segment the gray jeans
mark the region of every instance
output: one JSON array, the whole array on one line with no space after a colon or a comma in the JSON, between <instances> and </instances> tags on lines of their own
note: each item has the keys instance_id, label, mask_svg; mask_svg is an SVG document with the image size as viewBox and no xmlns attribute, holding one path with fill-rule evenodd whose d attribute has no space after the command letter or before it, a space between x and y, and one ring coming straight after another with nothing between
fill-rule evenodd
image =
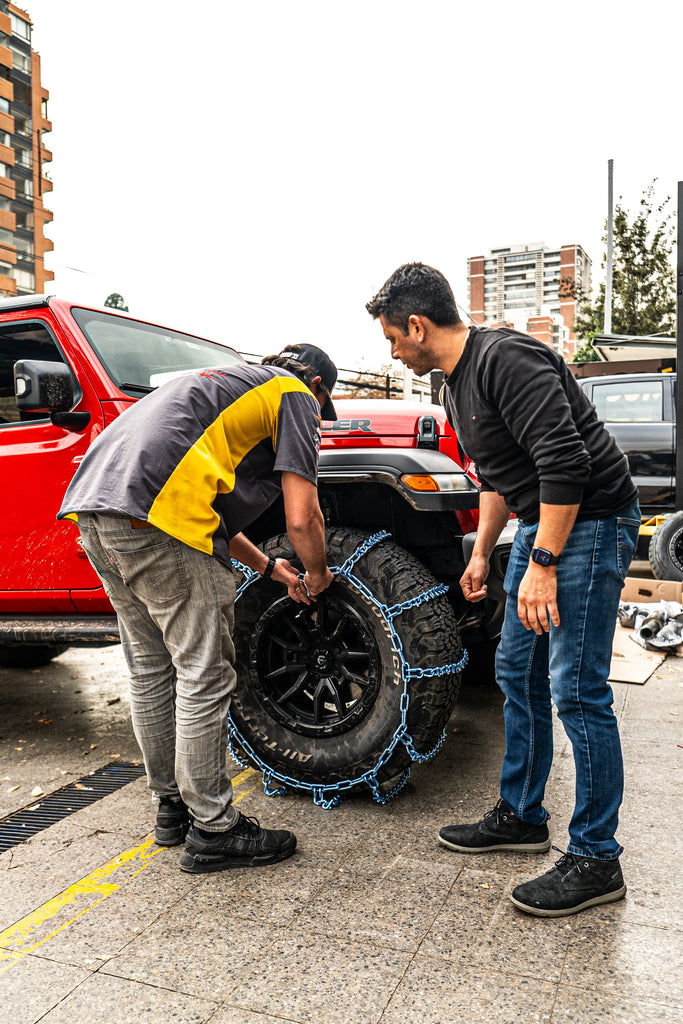
<instances>
[{"instance_id":1,"label":"gray jeans","mask_svg":"<svg viewBox=\"0 0 683 1024\"><path fill-rule=\"evenodd\" d=\"M232 635L234 620L235 579L231 570L211 556L191 548L154 527L134 528L128 516L87 513L78 514L83 547L101 580L118 617L123 650L130 675L131 716L135 735L143 754L148 783L156 798L181 796L200 828L218 832L232 828L239 817L231 804L232 789L226 766L227 720L230 698L236 681Z\"/></svg>"}]
</instances>

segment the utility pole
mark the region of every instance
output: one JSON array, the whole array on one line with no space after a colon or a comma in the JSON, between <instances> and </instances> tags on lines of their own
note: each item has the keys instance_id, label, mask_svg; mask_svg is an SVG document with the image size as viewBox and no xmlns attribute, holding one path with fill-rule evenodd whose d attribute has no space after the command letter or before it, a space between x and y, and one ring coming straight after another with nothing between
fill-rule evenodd
<instances>
[{"instance_id":1,"label":"utility pole","mask_svg":"<svg viewBox=\"0 0 683 1024\"><path fill-rule=\"evenodd\" d=\"M677 361L676 359L677 370L683 366L683 181L678 181L677 237L676 315ZM675 429L676 443L675 447L676 455L676 475L675 504L677 512L683 509L683 444L677 435L683 428L683 387L679 383L676 389L676 420Z\"/></svg>"},{"instance_id":2,"label":"utility pole","mask_svg":"<svg viewBox=\"0 0 683 1024\"><path fill-rule=\"evenodd\" d=\"M411 400L413 396L412 394L413 382L413 370L404 365L403 382L403 400Z\"/></svg>"},{"instance_id":3,"label":"utility pole","mask_svg":"<svg viewBox=\"0 0 683 1024\"><path fill-rule=\"evenodd\" d=\"M608 159L608 207L607 230L607 246L606 271L604 321L604 334L611 334L612 326L612 275L613 253L613 159Z\"/></svg>"}]
</instances>

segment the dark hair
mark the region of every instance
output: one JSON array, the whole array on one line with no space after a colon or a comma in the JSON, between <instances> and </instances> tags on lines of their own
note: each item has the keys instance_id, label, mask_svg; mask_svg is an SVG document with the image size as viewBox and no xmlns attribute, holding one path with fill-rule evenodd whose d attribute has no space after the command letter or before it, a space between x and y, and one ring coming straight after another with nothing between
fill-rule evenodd
<instances>
[{"instance_id":1,"label":"dark hair","mask_svg":"<svg viewBox=\"0 0 683 1024\"><path fill-rule=\"evenodd\" d=\"M368 311L375 320L382 314L388 324L400 328L405 335L408 331L408 320L411 315L425 315L436 325L441 327L454 326L461 322L452 290L446 278L436 269L421 263L402 264L390 277L366 306Z\"/></svg>"},{"instance_id":2,"label":"dark hair","mask_svg":"<svg viewBox=\"0 0 683 1024\"><path fill-rule=\"evenodd\" d=\"M288 370L298 378L309 388L310 388L314 378L319 375L312 367L307 364L295 359L280 355L272 355L264 357L261 361L261 365L274 366ZM288 346L289 351L296 352L301 351L301 346L297 345Z\"/></svg>"}]
</instances>

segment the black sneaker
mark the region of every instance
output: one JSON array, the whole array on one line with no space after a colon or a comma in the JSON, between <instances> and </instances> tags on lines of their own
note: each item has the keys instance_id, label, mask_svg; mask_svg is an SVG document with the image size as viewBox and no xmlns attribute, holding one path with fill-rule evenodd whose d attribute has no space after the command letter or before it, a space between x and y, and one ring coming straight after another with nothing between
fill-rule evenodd
<instances>
[{"instance_id":1,"label":"black sneaker","mask_svg":"<svg viewBox=\"0 0 683 1024\"><path fill-rule=\"evenodd\" d=\"M176 800L169 797L161 797L156 819L155 832L155 841L158 845L167 846L173 846L181 844L184 840L190 826L190 817L188 808L180 798Z\"/></svg>"},{"instance_id":2,"label":"black sneaker","mask_svg":"<svg viewBox=\"0 0 683 1024\"><path fill-rule=\"evenodd\" d=\"M272 830L261 828L256 819L245 817L240 813L237 823L231 830L210 834L206 832L202 834L196 825L192 825L187 836L185 851L180 859L180 869L192 873L206 873L247 866L255 866L277 862L286 859L294 853L296 846L296 835L286 830Z\"/></svg>"},{"instance_id":3,"label":"black sneaker","mask_svg":"<svg viewBox=\"0 0 683 1024\"><path fill-rule=\"evenodd\" d=\"M604 860L577 856L566 852L548 872L534 880L517 886L510 897L514 905L523 911L537 916L558 917L577 913L591 906L621 900L627 891L618 859Z\"/></svg>"},{"instance_id":4,"label":"black sneaker","mask_svg":"<svg viewBox=\"0 0 683 1024\"><path fill-rule=\"evenodd\" d=\"M499 850L511 850L523 852L546 852L551 845L547 824L533 825L523 822L513 814L501 799L492 810L486 813L481 821L471 824L447 826L439 831L439 842L450 849L466 853L481 853Z\"/></svg>"}]
</instances>

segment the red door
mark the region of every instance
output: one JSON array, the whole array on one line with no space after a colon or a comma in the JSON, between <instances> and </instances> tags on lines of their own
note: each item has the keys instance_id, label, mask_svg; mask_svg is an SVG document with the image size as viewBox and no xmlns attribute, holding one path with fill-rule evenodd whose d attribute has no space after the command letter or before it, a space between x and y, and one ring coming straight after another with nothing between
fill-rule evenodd
<instances>
[{"instance_id":1,"label":"red door","mask_svg":"<svg viewBox=\"0 0 683 1024\"><path fill-rule=\"evenodd\" d=\"M55 520L63 496L78 463L95 437L103 428L102 408L94 390L78 365L67 342L59 341L48 319L25 315L19 319L0 321L0 612L48 613L74 610L68 591L78 589L99 589L100 583L80 548L78 530L74 524ZM75 410L89 412L90 420L85 429L77 431L54 425L44 415L19 413L14 399L13 366L18 359L35 359L64 362L79 373L73 376L76 398Z\"/></svg>"}]
</instances>

